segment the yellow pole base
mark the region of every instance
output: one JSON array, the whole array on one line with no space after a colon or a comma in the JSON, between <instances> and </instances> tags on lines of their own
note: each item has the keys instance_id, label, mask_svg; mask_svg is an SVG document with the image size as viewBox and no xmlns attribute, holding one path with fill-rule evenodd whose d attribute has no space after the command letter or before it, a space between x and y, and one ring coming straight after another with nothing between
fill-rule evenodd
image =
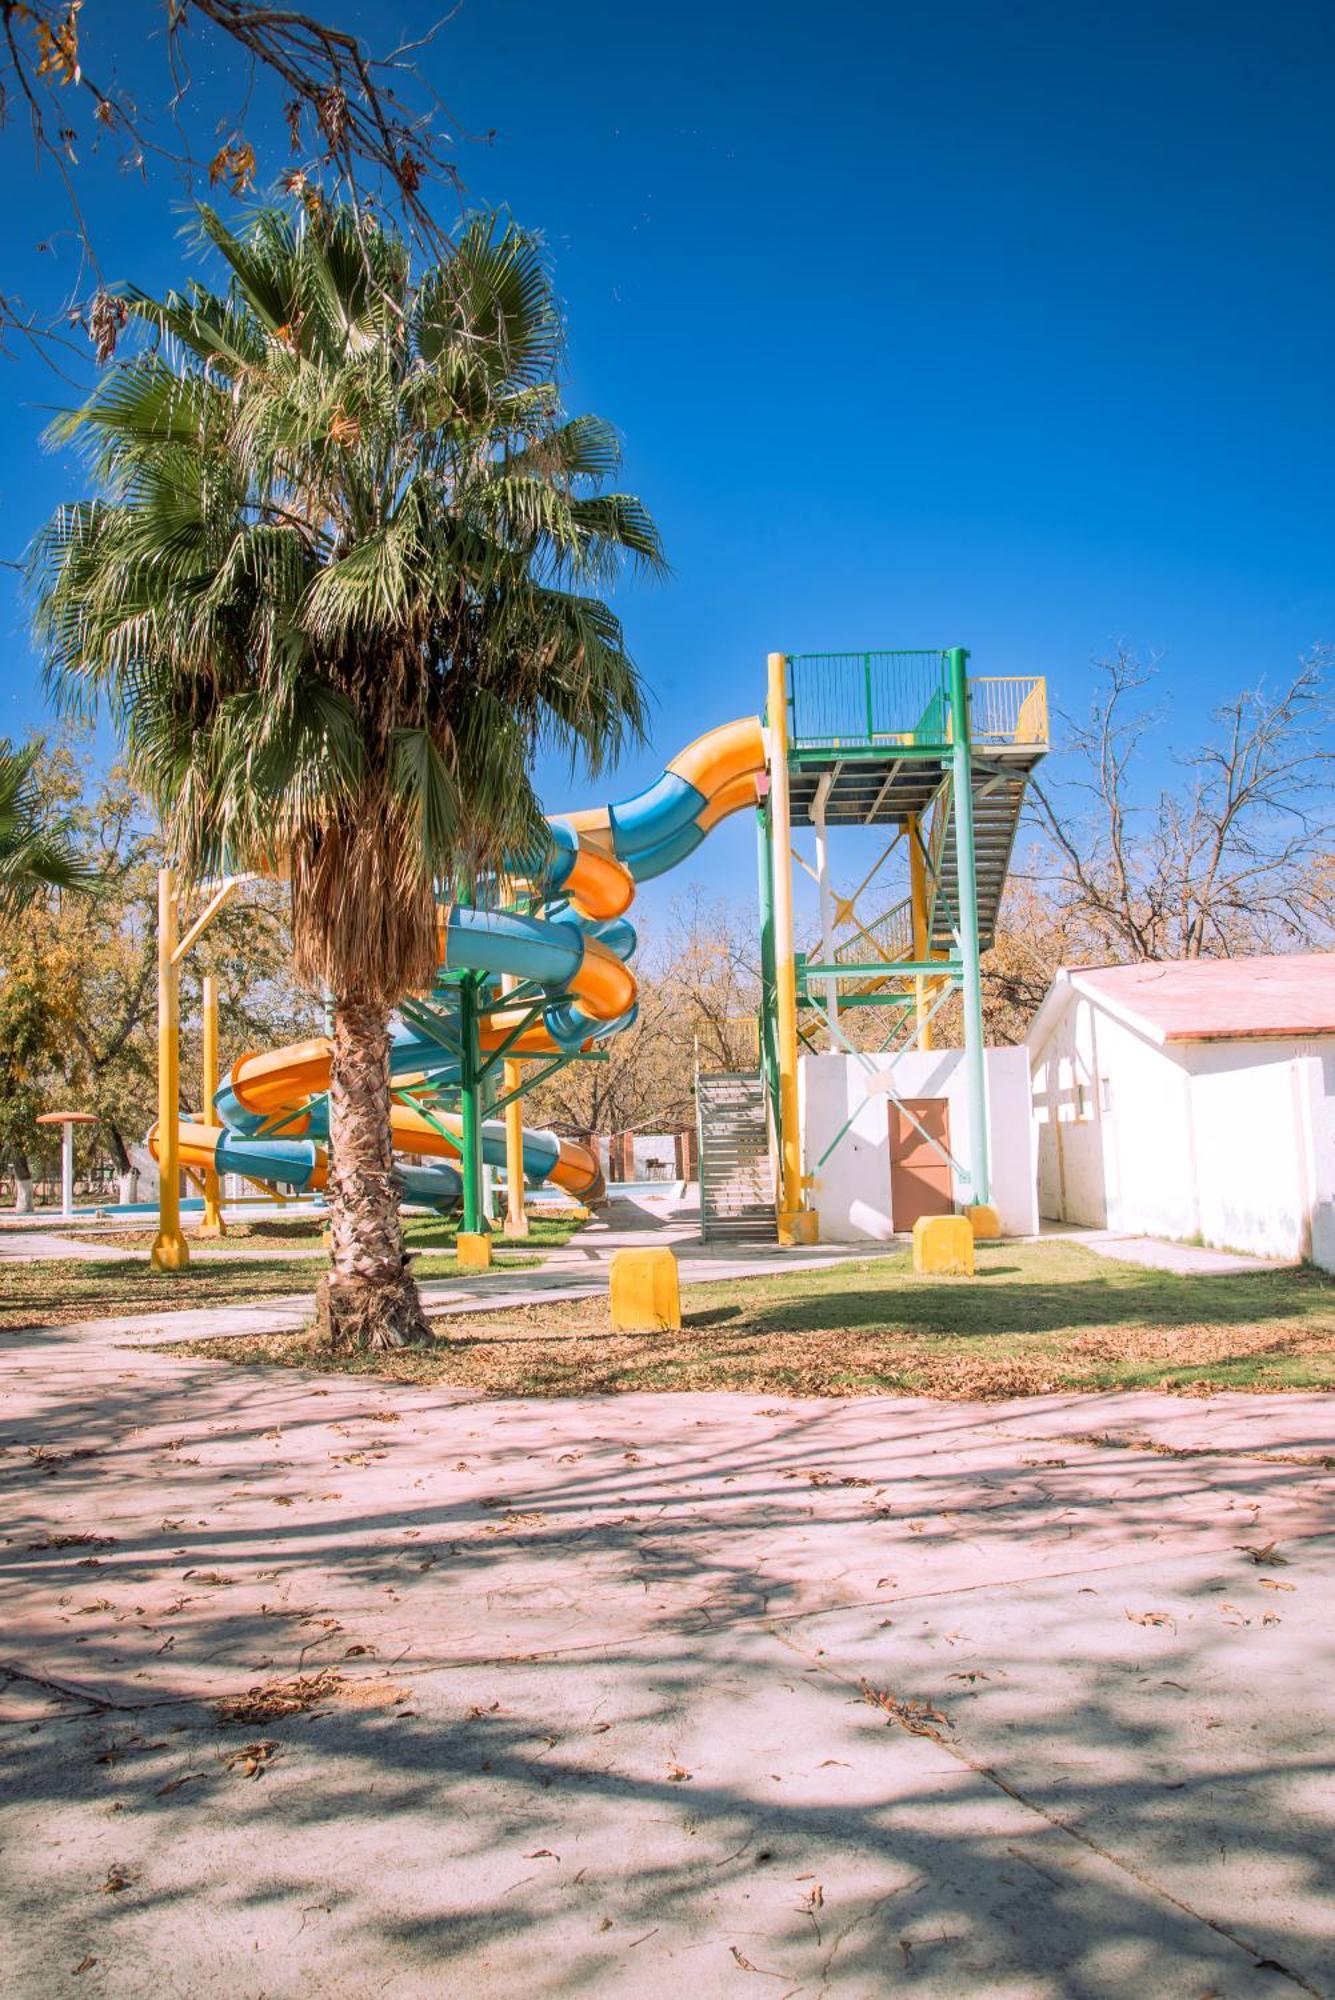
<instances>
[{"instance_id":1,"label":"yellow pole base","mask_svg":"<svg viewBox=\"0 0 1335 2000\"><path fill-rule=\"evenodd\" d=\"M195 1233L200 1239L218 1239L226 1236L228 1232L222 1216L217 1212L210 1214L210 1205L206 1202L204 1213Z\"/></svg>"},{"instance_id":2,"label":"yellow pole base","mask_svg":"<svg viewBox=\"0 0 1335 2000\"><path fill-rule=\"evenodd\" d=\"M456 1258L460 1272L484 1272L492 1267L492 1238L490 1234L477 1232L459 1232L456 1242Z\"/></svg>"},{"instance_id":3,"label":"yellow pole base","mask_svg":"<svg viewBox=\"0 0 1335 2000\"><path fill-rule=\"evenodd\" d=\"M177 1232L159 1232L154 1241L150 1254L151 1267L161 1272L176 1272L186 1269L189 1264L189 1250L184 1236Z\"/></svg>"},{"instance_id":4,"label":"yellow pole base","mask_svg":"<svg viewBox=\"0 0 1335 2000\"><path fill-rule=\"evenodd\" d=\"M990 1241L999 1239L1002 1234L1000 1216L994 1205L980 1203L970 1206L966 1211L975 1241Z\"/></svg>"},{"instance_id":5,"label":"yellow pole base","mask_svg":"<svg viewBox=\"0 0 1335 2000\"><path fill-rule=\"evenodd\" d=\"M779 1212L777 1219L778 1242L785 1247L799 1247L815 1245L819 1242L819 1219L817 1211L810 1209Z\"/></svg>"},{"instance_id":6,"label":"yellow pole base","mask_svg":"<svg viewBox=\"0 0 1335 2000\"><path fill-rule=\"evenodd\" d=\"M921 1216L913 1227L913 1270L918 1275L974 1276L974 1233L967 1216Z\"/></svg>"},{"instance_id":7,"label":"yellow pole base","mask_svg":"<svg viewBox=\"0 0 1335 2000\"><path fill-rule=\"evenodd\" d=\"M677 1261L670 1248L660 1247L651 1249L625 1249L613 1252L610 1269L610 1307L613 1332L678 1331L682 1325Z\"/></svg>"}]
</instances>

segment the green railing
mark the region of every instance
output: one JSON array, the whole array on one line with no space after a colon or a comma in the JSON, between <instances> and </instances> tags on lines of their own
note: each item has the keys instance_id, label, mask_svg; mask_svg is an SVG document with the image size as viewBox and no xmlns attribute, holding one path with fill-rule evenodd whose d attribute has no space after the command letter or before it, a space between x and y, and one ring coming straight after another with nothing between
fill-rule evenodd
<instances>
[{"instance_id":1,"label":"green railing","mask_svg":"<svg viewBox=\"0 0 1335 2000\"><path fill-rule=\"evenodd\" d=\"M915 650L789 655L790 745L796 749L865 749L904 743L922 745L945 743L949 739L947 654L942 651Z\"/></svg>"},{"instance_id":2,"label":"green railing","mask_svg":"<svg viewBox=\"0 0 1335 2000\"><path fill-rule=\"evenodd\" d=\"M788 656L790 745L795 751L865 751L899 746L920 749L945 748L952 740L949 693L949 656L945 651L900 650L857 653L800 654ZM972 741L984 746L1046 746L1048 739L1046 683L1042 676L975 676L969 680Z\"/></svg>"}]
</instances>

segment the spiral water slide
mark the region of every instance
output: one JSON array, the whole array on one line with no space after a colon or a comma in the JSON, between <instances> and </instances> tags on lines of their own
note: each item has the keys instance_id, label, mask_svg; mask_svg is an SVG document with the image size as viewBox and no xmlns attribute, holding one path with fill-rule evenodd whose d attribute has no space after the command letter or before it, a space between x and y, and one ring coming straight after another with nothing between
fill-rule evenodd
<instances>
[{"instance_id":1,"label":"spiral water slide","mask_svg":"<svg viewBox=\"0 0 1335 2000\"><path fill-rule=\"evenodd\" d=\"M750 716L715 728L685 748L647 790L619 804L551 818L552 847L528 883L529 912L446 906L439 911L441 976L466 971L483 975L482 1053L505 1050L507 1060L574 1055L627 1028L635 1019L634 930L626 918L638 884L685 861L720 819L758 803L765 784L765 740L759 718ZM320 1190L327 1178L329 1040L319 1036L269 1052L243 1055L232 1065L214 1101L220 1125L182 1122L179 1159L185 1168L235 1174L294 1192ZM460 1082L460 1062L449 1031L458 1006L457 988L443 976L430 995L405 1005L391 1025L392 1129L396 1172L406 1200L448 1211L459 1203L461 1117L441 1102ZM523 1162L526 1181L551 1181L585 1203L598 1204L606 1195L599 1163L592 1149L551 1132L524 1129ZM487 1165L505 1165L505 1121L482 1122L482 1157ZM497 1005L509 981L545 996L540 1018L529 1020L532 1008Z\"/></svg>"}]
</instances>

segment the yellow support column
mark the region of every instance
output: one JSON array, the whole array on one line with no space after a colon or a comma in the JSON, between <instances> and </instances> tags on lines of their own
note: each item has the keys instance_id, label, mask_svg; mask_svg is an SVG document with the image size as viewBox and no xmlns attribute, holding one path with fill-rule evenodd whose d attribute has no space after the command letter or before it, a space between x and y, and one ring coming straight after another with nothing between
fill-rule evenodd
<instances>
[{"instance_id":1,"label":"yellow support column","mask_svg":"<svg viewBox=\"0 0 1335 2000\"><path fill-rule=\"evenodd\" d=\"M179 974L175 959L177 942L178 912L175 870L161 867L158 878L158 1099L157 1152L159 1179L159 1229L150 1253L153 1268L166 1272L185 1269L190 1259L180 1223L179 1174Z\"/></svg>"},{"instance_id":2,"label":"yellow support column","mask_svg":"<svg viewBox=\"0 0 1335 2000\"><path fill-rule=\"evenodd\" d=\"M515 1098L506 1104L504 1113L505 1129L507 1201L504 1233L509 1237L524 1238L530 1233L524 1198L522 1099ZM504 1092L508 1095L519 1088L522 1080L521 1064L507 1060L503 1066ZM502 993L513 991L519 982L508 974L502 981Z\"/></svg>"},{"instance_id":3,"label":"yellow support column","mask_svg":"<svg viewBox=\"0 0 1335 2000\"><path fill-rule=\"evenodd\" d=\"M908 817L906 828L909 846L912 941L914 959L921 964L929 957L927 907L927 875L926 860L922 845L920 816L915 814ZM930 1017L930 993L934 984L923 975L916 975L915 980L917 1030L917 1047L925 1051L934 1048Z\"/></svg>"},{"instance_id":4,"label":"yellow support column","mask_svg":"<svg viewBox=\"0 0 1335 2000\"><path fill-rule=\"evenodd\" d=\"M786 657L780 652L768 655L768 704L771 841L773 872L775 988L779 1095L780 1167L777 1224L779 1243L790 1245L815 1241L816 1214L804 1207L797 1074L798 1051L794 927L792 891L792 837L787 758L788 750Z\"/></svg>"},{"instance_id":5,"label":"yellow support column","mask_svg":"<svg viewBox=\"0 0 1335 2000\"><path fill-rule=\"evenodd\" d=\"M217 1130L220 1124L213 1102L220 1082L218 999L217 980L206 974L202 980L202 1054L203 1092L202 1123ZM202 1237L222 1237L227 1233L221 1210L221 1187L219 1175L212 1167L204 1173L204 1208L199 1233Z\"/></svg>"}]
</instances>

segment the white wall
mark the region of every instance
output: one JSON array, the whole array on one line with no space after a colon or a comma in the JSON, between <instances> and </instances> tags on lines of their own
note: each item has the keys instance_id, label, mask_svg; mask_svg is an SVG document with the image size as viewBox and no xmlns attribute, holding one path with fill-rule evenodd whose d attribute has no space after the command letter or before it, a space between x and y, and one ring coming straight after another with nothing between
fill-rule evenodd
<instances>
[{"instance_id":1,"label":"white wall","mask_svg":"<svg viewBox=\"0 0 1335 2000\"><path fill-rule=\"evenodd\" d=\"M1045 1217L1128 1232L1190 1238L1199 1228L1190 1107L1190 1084L1179 1064L1150 1040L1074 991L1043 1043L1031 1051L1041 1211Z\"/></svg>"},{"instance_id":2,"label":"white wall","mask_svg":"<svg viewBox=\"0 0 1335 2000\"><path fill-rule=\"evenodd\" d=\"M1199 1228L1205 1241L1274 1256L1309 1256L1335 1269L1335 1055L1335 1041L1291 1040L1191 1044L1182 1049L1182 1062L1190 1078L1199 1193Z\"/></svg>"},{"instance_id":3,"label":"white wall","mask_svg":"<svg viewBox=\"0 0 1335 2000\"><path fill-rule=\"evenodd\" d=\"M889 1098L881 1093L867 1095L868 1070L862 1061L842 1053L804 1055L799 1062L799 1093L802 1111L803 1172L818 1178L809 1196L819 1215L822 1241L884 1240L893 1234L889 1145ZM1024 1049L988 1049L986 1067L993 1200L1006 1234L1033 1234L1038 1224L1031 1122L1029 1064ZM967 1168L971 1151L967 1083L962 1050L868 1057L875 1072L893 1071L895 1091L901 1098L942 1097L948 1100L951 1153ZM972 1199L967 1180L956 1176L953 1193L960 1208ZM852 1113L852 1122L823 1166L820 1159Z\"/></svg>"},{"instance_id":4,"label":"white wall","mask_svg":"<svg viewBox=\"0 0 1335 2000\"><path fill-rule=\"evenodd\" d=\"M1304 1066L1307 1084L1306 1121L1310 1137L1309 1154L1311 1180L1308 1192L1310 1220L1308 1254L1318 1266L1335 1273L1335 1042L1326 1037L1320 1044L1305 1044Z\"/></svg>"},{"instance_id":5,"label":"white wall","mask_svg":"<svg viewBox=\"0 0 1335 2000\"><path fill-rule=\"evenodd\" d=\"M1189 1240L1271 1256L1308 1256L1335 1269L1335 1042L1289 1039L1180 1043L1161 1047L1087 997L1073 991L1043 1042L1030 1050L1040 1205L1044 1216L1139 1234Z\"/></svg>"}]
</instances>

